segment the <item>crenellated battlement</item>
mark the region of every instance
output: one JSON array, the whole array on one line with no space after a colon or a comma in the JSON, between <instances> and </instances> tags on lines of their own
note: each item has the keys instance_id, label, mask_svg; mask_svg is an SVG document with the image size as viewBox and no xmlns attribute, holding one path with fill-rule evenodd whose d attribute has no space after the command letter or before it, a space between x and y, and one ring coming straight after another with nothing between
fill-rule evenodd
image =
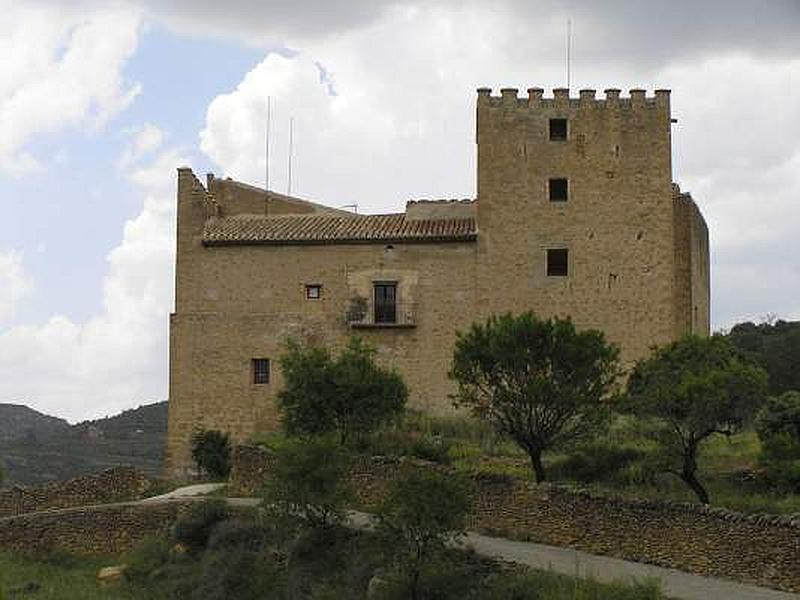
<instances>
[{"instance_id":1,"label":"crenellated battlement","mask_svg":"<svg viewBox=\"0 0 800 600\"><path fill-rule=\"evenodd\" d=\"M597 98L597 91L593 89L580 89L577 97L570 96L569 88L554 88L551 97L545 97L543 88L534 87L527 90L527 96L520 95L518 88L500 88L500 96L492 95L492 89L487 87L477 88L478 106L504 107L557 108L561 107L578 109L589 106L603 108L650 108L669 107L670 90L664 89L656 89L653 96L647 96L646 90L638 88L630 89L628 97L621 97L621 89L611 88L604 90L605 98Z\"/></svg>"}]
</instances>

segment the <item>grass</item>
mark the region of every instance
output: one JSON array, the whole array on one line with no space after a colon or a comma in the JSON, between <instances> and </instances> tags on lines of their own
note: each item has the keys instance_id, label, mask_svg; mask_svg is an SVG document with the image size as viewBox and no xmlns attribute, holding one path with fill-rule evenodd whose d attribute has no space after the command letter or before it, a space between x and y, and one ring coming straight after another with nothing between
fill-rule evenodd
<instances>
[{"instance_id":1,"label":"grass","mask_svg":"<svg viewBox=\"0 0 800 600\"><path fill-rule=\"evenodd\" d=\"M11 600L76 600L148 600L152 597L148 591L124 585L117 585L104 588L97 583L96 576L99 569L103 567L118 564L118 559L106 557L81 557L65 554L53 555L37 559L31 559L0 552L0 598Z\"/></svg>"}]
</instances>

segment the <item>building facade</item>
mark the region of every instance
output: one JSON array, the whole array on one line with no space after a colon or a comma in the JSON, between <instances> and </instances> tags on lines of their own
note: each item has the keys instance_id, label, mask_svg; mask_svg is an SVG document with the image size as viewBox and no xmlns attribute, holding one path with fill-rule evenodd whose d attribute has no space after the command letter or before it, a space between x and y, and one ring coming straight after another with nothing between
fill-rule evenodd
<instances>
[{"instance_id":1,"label":"building facade","mask_svg":"<svg viewBox=\"0 0 800 600\"><path fill-rule=\"evenodd\" d=\"M694 200L672 183L670 92L631 90L629 98L610 88L600 100L593 90L581 90L578 99L557 88L549 99L536 87L521 98L516 89L503 89L498 97L482 87L477 94L477 199L409 202L403 214L357 215L209 175L204 186L187 167L178 170L176 305L170 321L170 383L168 468L175 473L190 465L189 438L196 427L227 430L237 442L280 425L275 400L282 378L277 362L287 338L339 348L355 332L377 347L380 360L399 369L409 386L411 406L434 413L453 411L448 396L455 389L447 377L457 332L493 313L534 311L541 316L570 316L579 328L599 328L620 347L626 367L657 346L689 333L709 333L709 259L707 226Z\"/></svg>"}]
</instances>

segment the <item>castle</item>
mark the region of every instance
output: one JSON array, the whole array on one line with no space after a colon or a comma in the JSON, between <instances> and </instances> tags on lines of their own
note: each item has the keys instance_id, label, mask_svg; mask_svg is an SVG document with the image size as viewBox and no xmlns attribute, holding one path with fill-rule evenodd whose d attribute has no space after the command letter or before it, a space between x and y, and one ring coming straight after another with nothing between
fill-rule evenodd
<instances>
[{"instance_id":1,"label":"castle","mask_svg":"<svg viewBox=\"0 0 800 600\"><path fill-rule=\"evenodd\" d=\"M280 422L275 400L282 378L277 362L287 337L339 348L355 332L377 347L380 360L397 368L408 382L412 407L438 413L453 410L447 397L454 385L447 378L456 332L493 313L534 311L541 316L571 316L579 328L598 328L620 346L625 366L648 354L652 345L667 343L686 333L709 333L709 258L707 225L692 198L672 183L670 92L657 89L653 98L636 88L625 98L614 88L597 100L595 90L581 90L578 98L570 98L568 89L556 89L550 99L537 87L521 98L516 89L502 89L499 97L482 87L477 94L477 199L409 202L403 214L359 215L208 175L205 187L187 167L178 170L176 305L170 321L169 470L178 472L190 464L189 439L195 427L223 429L239 442L257 431L277 428Z\"/></svg>"}]
</instances>

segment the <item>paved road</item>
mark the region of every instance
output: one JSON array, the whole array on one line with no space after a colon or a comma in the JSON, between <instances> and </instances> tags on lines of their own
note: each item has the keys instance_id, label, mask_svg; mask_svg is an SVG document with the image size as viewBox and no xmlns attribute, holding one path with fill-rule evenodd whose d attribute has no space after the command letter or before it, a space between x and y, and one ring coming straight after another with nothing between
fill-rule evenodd
<instances>
[{"instance_id":1,"label":"paved road","mask_svg":"<svg viewBox=\"0 0 800 600\"><path fill-rule=\"evenodd\" d=\"M584 577L591 576L597 580L608 582L621 579L635 579L655 578L661 581L664 591L670 597L685 600L800 600L800 594L792 594L726 580L699 576L676 570L586 553L572 549L525 542L514 541L470 532L465 542L480 554L540 569L550 569L559 573ZM172 500L207 494L225 484L201 484L178 489L165 495L149 499L144 502ZM364 528L369 527L372 519L370 515L353 511L350 515L351 526ZM259 500L250 498L231 498L229 502L239 505L257 505Z\"/></svg>"}]
</instances>

